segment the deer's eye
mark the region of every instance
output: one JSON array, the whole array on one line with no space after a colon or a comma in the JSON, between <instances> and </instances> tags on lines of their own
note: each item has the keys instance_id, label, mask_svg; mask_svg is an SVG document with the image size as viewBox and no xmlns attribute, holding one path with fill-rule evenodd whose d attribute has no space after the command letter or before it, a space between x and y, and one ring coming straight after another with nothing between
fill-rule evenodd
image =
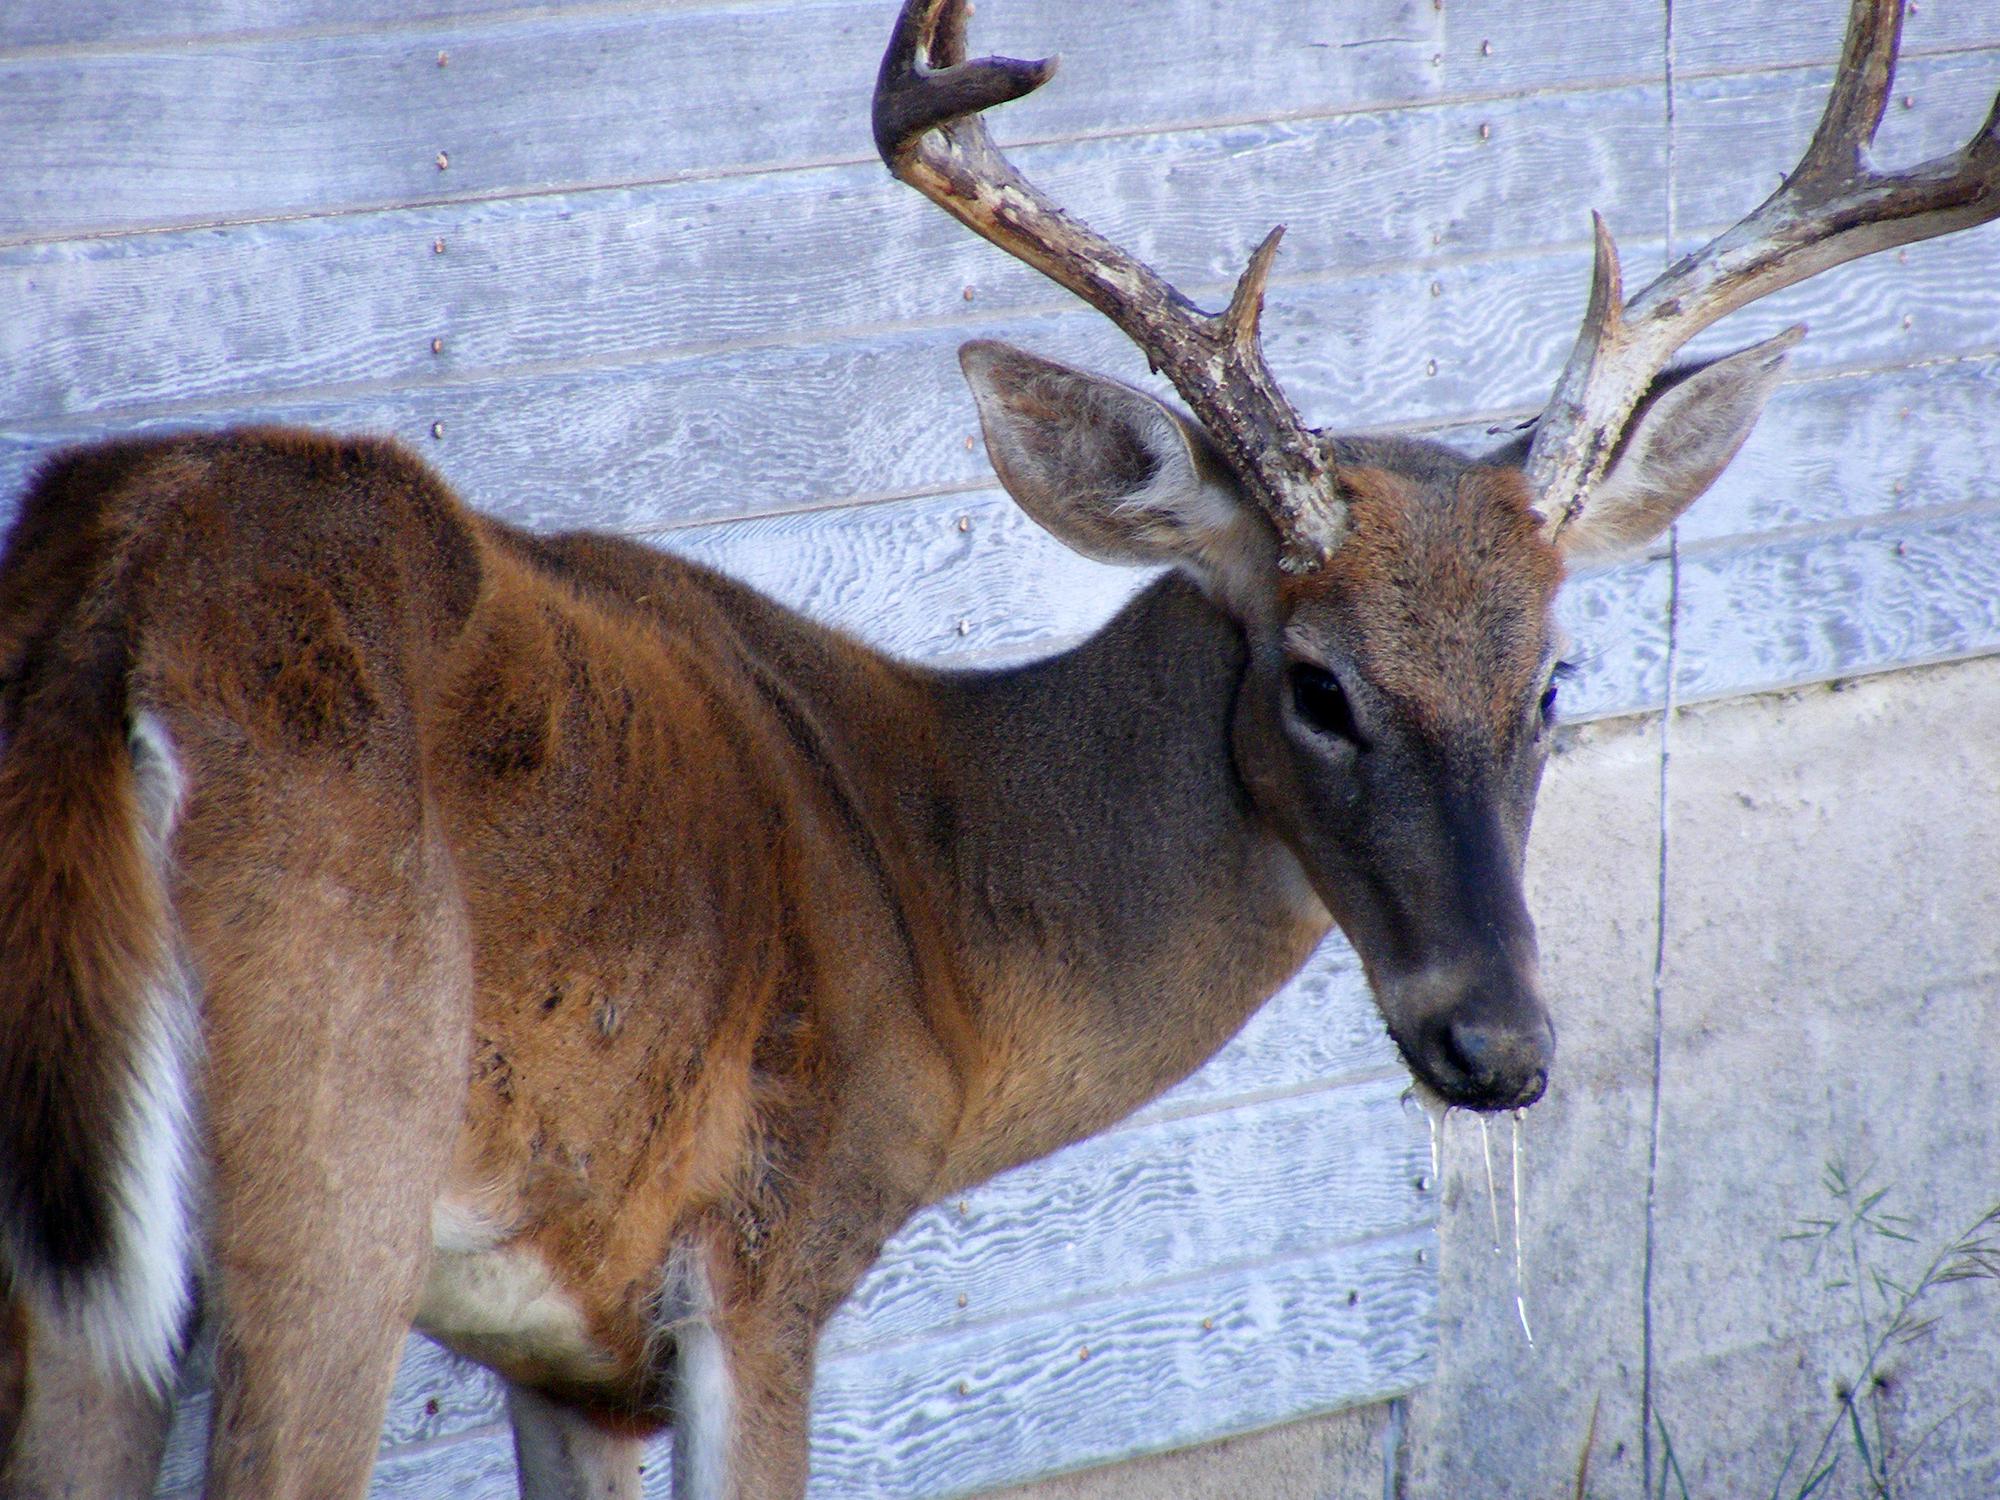
<instances>
[{"instance_id":1,"label":"deer's eye","mask_svg":"<svg viewBox=\"0 0 2000 1500\"><path fill-rule=\"evenodd\" d=\"M1553 726L1557 719L1559 692L1561 680L1574 675L1577 669L1574 664L1567 661L1558 661L1551 670L1550 679L1540 699L1539 706L1539 729L1545 730Z\"/></svg>"},{"instance_id":2,"label":"deer's eye","mask_svg":"<svg viewBox=\"0 0 2000 1500\"><path fill-rule=\"evenodd\" d=\"M1290 670L1290 683L1294 710L1301 721L1316 732L1345 740L1357 749L1367 749L1368 742L1361 732L1348 699L1337 678L1324 669L1298 662Z\"/></svg>"}]
</instances>

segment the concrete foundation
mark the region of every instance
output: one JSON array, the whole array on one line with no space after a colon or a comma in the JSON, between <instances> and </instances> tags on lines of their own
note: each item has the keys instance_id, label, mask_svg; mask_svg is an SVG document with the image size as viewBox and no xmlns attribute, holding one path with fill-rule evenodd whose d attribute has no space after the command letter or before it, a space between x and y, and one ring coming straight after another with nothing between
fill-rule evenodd
<instances>
[{"instance_id":1,"label":"concrete foundation","mask_svg":"<svg viewBox=\"0 0 2000 1500\"><path fill-rule=\"evenodd\" d=\"M1525 1125L1523 1247L1532 1349L1516 1318L1507 1130L1492 1130L1504 1251L1495 1253L1477 1125L1453 1118L1442 1179L1440 1347L1436 1377L1401 1409L1370 1408L1008 1492L1009 1500L1136 1500L1140 1497L1405 1497L1409 1500L1539 1500L1573 1494L1594 1411L1587 1494L1705 1500L1798 1493L1816 1449L1841 1465L1818 1497L1872 1494L1840 1407L1889 1315L1874 1272L1907 1286L1935 1253L2000 1199L2000 658L1990 658L1813 688L1580 727L1550 765L1529 878L1562 1045L1557 1080ZM1892 1342L1857 1396L1871 1450L1882 1440L1896 1495L1986 1500L2000 1495L2000 1287L1977 1279L1941 1288L1918 1311L1939 1321L1914 1342ZM1874 1211L1890 1234L1789 1239L1847 1211L1828 1187L1834 1169L1863 1194L1888 1189ZM1679 1472L1659 1482L1669 1443Z\"/></svg>"}]
</instances>

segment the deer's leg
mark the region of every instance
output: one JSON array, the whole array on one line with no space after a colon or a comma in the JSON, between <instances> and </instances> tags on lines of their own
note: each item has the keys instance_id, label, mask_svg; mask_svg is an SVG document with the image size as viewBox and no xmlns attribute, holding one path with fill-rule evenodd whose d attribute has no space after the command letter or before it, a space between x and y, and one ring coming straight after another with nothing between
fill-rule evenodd
<instances>
[{"instance_id":1,"label":"deer's leg","mask_svg":"<svg viewBox=\"0 0 2000 1500\"><path fill-rule=\"evenodd\" d=\"M7 1346L0 1358L0 1474L0 1495L9 1500L42 1500L88 1496L98 1500L145 1500L152 1492L172 1411L171 1394L102 1373L80 1342L59 1342L34 1328L26 1306L16 1304L10 1318L0 1318Z\"/></svg>"},{"instance_id":2,"label":"deer's leg","mask_svg":"<svg viewBox=\"0 0 2000 1500\"><path fill-rule=\"evenodd\" d=\"M767 1329L738 1327L726 1333L706 1325L686 1329L679 1341L674 1443L674 1500L801 1500L806 1490L812 1362L809 1339L772 1335Z\"/></svg>"},{"instance_id":3,"label":"deer's leg","mask_svg":"<svg viewBox=\"0 0 2000 1500\"><path fill-rule=\"evenodd\" d=\"M184 909L206 983L213 1229L206 1293L216 1332L216 1382L206 1488L213 1500L358 1497L367 1490L386 1401L429 1265L431 1214L462 1118L470 1021L470 983L463 924L442 856L415 831L381 827L380 808L365 805L295 820L271 865L199 884Z\"/></svg>"},{"instance_id":4,"label":"deer's leg","mask_svg":"<svg viewBox=\"0 0 2000 1500\"><path fill-rule=\"evenodd\" d=\"M508 1411L513 1429L522 1500L640 1500L640 1465L646 1448L642 1439L611 1433L577 1410L520 1386L508 1387Z\"/></svg>"},{"instance_id":5,"label":"deer's leg","mask_svg":"<svg viewBox=\"0 0 2000 1500\"><path fill-rule=\"evenodd\" d=\"M777 1295L726 1307L716 1300L707 1274L691 1260L669 1269L667 1283L673 1328L674 1500L801 1500L806 1488L810 1397L818 1319L781 1313Z\"/></svg>"}]
</instances>

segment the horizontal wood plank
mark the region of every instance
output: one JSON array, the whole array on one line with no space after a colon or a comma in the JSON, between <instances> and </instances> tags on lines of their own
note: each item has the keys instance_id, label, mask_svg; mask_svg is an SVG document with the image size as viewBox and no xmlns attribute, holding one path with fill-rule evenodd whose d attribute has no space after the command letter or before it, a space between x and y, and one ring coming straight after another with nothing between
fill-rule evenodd
<instances>
[{"instance_id":1,"label":"horizontal wood plank","mask_svg":"<svg viewBox=\"0 0 2000 1500\"><path fill-rule=\"evenodd\" d=\"M1435 1253L1426 1233L1121 1294L933 1342L828 1362L814 1403L814 1496L950 1496L1059 1470L1161 1450L1410 1390L1429 1371L1434 1281L1421 1255Z\"/></svg>"},{"instance_id":2,"label":"horizontal wood plank","mask_svg":"<svg viewBox=\"0 0 2000 1500\"><path fill-rule=\"evenodd\" d=\"M2000 651L2000 503L1964 513L1899 518L1845 534L1786 538L1737 551L1692 553L1682 563L1678 692L1684 701L1728 696Z\"/></svg>"},{"instance_id":3,"label":"horizontal wood plank","mask_svg":"<svg viewBox=\"0 0 2000 1500\"><path fill-rule=\"evenodd\" d=\"M893 10L875 0L795 5L775 29L770 8L731 6L540 17L407 33L360 33L73 57L61 54L0 60L0 140L10 141L10 170L0 177L0 223L32 226L37 236L176 222L213 222L342 208L871 159L866 109ZM1298 37L1289 5L1261 0L1223 12L1182 0L1164 17L1153 8L1104 7L1083 27L1054 0L1026 0L981 29L983 44L1007 50L1069 53L1065 82L1016 110L1007 131L1029 138L1324 110L1346 97L1414 96L1429 85L1435 45L1394 28L1410 0L1373 0L1322 21L1324 46ZM175 129L151 130L161 100L175 103ZM1378 34L1385 44L1356 50L1339 43ZM1258 79L1254 100L1245 98L1244 77Z\"/></svg>"},{"instance_id":4,"label":"horizontal wood plank","mask_svg":"<svg viewBox=\"0 0 2000 1500\"><path fill-rule=\"evenodd\" d=\"M252 37L403 29L427 30L451 21L529 11L551 12L606 8L605 0L425 0L419 9L405 0L144 0L65 0L59 4L19 4L0 9L0 53L28 50L156 48L169 43L185 48ZM624 9L655 9L696 0L624 0ZM774 6L786 0L763 0Z\"/></svg>"},{"instance_id":5,"label":"horizontal wood plank","mask_svg":"<svg viewBox=\"0 0 2000 1500\"><path fill-rule=\"evenodd\" d=\"M19 421L368 383L410 385L496 374L515 366L574 367L744 342L798 342L918 321L960 322L1067 303L1053 284L972 235L872 164L749 177L0 249L0 302L18 313L0 324L0 420ZM1583 243L1592 204L1626 224L1660 224L1664 211L1664 136L1658 91L1634 88L1460 105L1026 148L1022 168L1201 299L1222 302L1250 247L1276 221L1291 225L1277 285L1365 266Z\"/></svg>"},{"instance_id":6,"label":"horizontal wood plank","mask_svg":"<svg viewBox=\"0 0 2000 1500\"><path fill-rule=\"evenodd\" d=\"M181 223L209 223L872 159L866 108L893 9L877 0L801 0L773 17L773 5L591 10L561 16L526 10L480 23L237 39L100 52L0 54L0 139L9 142L0 206L10 237L48 238ZM1017 0L980 16L980 47L1018 55L1064 54L1063 80L1007 110L1003 139L1033 140L1314 115L1535 88L1658 80L1658 53L1633 48L1631 26L1592 26L1616 0L1584 0L1560 13L1484 0L1444 10L1419 0L1370 0L1304 12L1282 0L1248 0L1222 9L1198 0L1092 8L1088 25L1059 0ZM172 131L151 128L163 101L174 107Z\"/></svg>"},{"instance_id":7,"label":"horizontal wood plank","mask_svg":"<svg viewBox=\"0 0 2000 1500\"><path fill-rule=\"evenodd\" d=\"M1832 65L1839 56L1848 9L1837 3L1774 6L1748 5L1738 0L1674 0L1675 72L1684 79L1711 72L1740 72L1818 64ZM2000 45L2000 12L1986 4L1947 1L1909 6L1903 27L1902 56L1908 60L1924 54Z\"/></svg>"},{"instance_id":8,"label":"horizontal wood plank","mask_svg":"<svg viewBox=\"0 0 2000 1500\"><path fill-rule=\"evenodd\" d=\"M2000 431L2000 359L1980 357L1802 381L1780 386L1745 446L1714 486L1679 524L1683 544L1724 545L1733 539L1798 528L1822 528L1910 511L2000 501L2000 464L1996 464L1992 436Z\"/></svg>"},{"instance_id":9,"label":"horizontal wood plank","mask_svg":"<svg viewBox=\"0 0 2000 1500\"><path fill-rule=\"evenodd\" d=\"M1419 1183L1428 1150L1419 1112L1398 1102L1409 1086L1406 1074L1195 1116L1120 1129L1078 1144L920 1214L904 1228L828 1329L822 1344L828 1356L999 1321L1142 1284L1178 1280L1210 1268L1378 1237L1432 1221L1435 1201Z\"/></svg>"}]
</instances>

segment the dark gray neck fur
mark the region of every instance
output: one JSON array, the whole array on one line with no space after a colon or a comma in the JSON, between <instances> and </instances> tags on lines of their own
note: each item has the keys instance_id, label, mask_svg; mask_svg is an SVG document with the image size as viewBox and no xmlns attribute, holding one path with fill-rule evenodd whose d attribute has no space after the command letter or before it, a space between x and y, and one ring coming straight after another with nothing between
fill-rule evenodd
<instances>
[{"instance_id":1,"label":"dark gray neck fur","mask_svg":"<svg viewBox=\"0 0 2000 1500\"><path fill-rule=\"evenodd\" d=\"M936 702L956 772L956 836L946 858L981 1032L993 1047L998 1073L976 1114L976 1176L1098 1130L1165 1090L1213 1054L1302 962L1329 922L1294 860L1254 812L1230 754L1231 716L1247 650L1239 627L1185 580L1172 575L1150 586L1096 636L1066 654L1002 672L936 678Z\"/></svg>"}]
</instances>

